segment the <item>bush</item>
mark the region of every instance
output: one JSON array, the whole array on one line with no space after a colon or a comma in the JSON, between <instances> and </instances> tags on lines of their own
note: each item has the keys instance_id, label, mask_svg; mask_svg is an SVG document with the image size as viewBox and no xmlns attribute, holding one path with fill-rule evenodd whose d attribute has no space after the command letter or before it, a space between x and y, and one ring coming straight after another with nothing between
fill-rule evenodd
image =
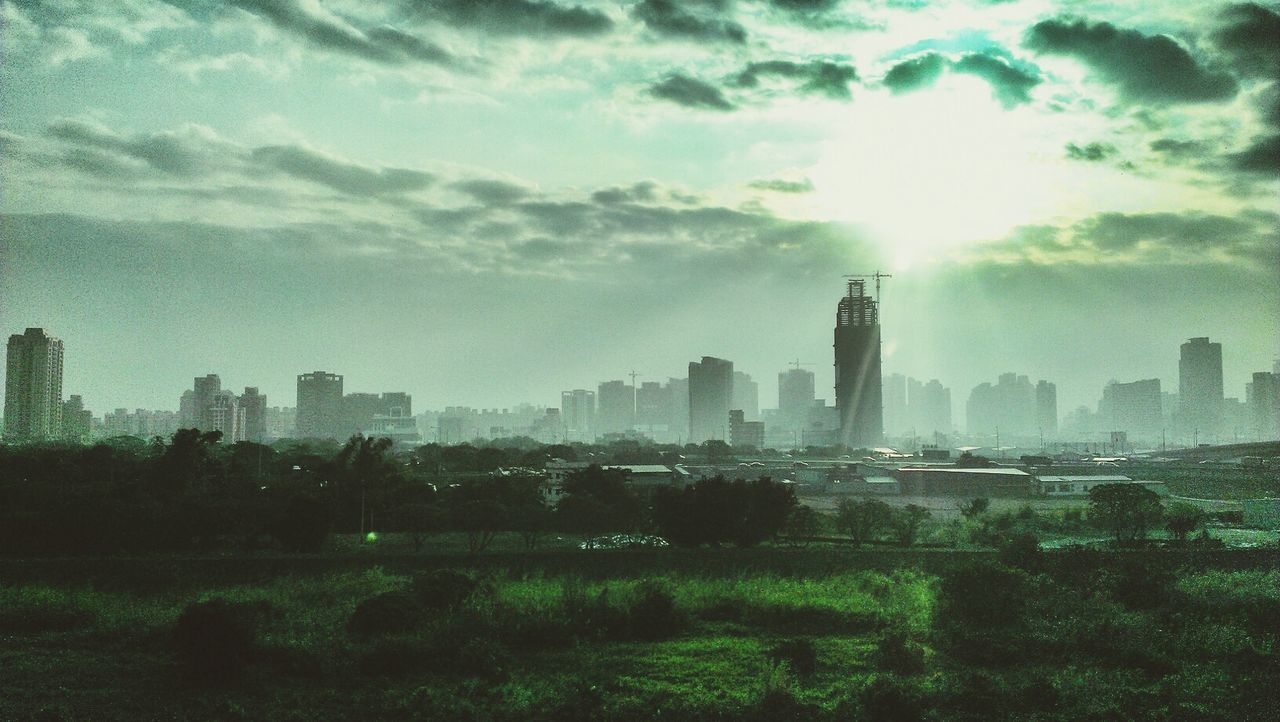
<instances>
[{"instance_id":1,"label":"bush","mask_svg":"<svg viewBox=\"0 0 1280 722\"><path fill-rule=\"evenodd\" d=\"M1043 558L1037 537L1032 532L1019 532L1002 539L998 547L998 557L1001 563L1011 568L1020 569L1034 572L1040 570L1043 564Z\"/></svg>"},{"instance_id":2,"label":"bush","mask_svg":"<svg viewBox=\"0 0 1280 722\"><path fill-rule=\"evenodd\" d=\"M784 641L774 646L768 654L769 658L775 662L780 663L785 662L793 673L799 676L810 676L816 672L817 662L816 650L811 640L803 637Z\"/></svg>"},{"instance_id":3,"label":"bush","mask_svg":"<svg viewBox=\"0 0 1280 722\"><path fill-rule=\"evenodd\" d=\"M898 628L892 628L885 631L878 639L876 648L871 658L877 670L905 676L923 673L925 669L923 648L911 641L906 631Z\"/></svg>"},{"instance_id":4,"label":"bush","mask_svg":"<svg viewBox=\"0 0 1280 722\"><path fill-rule=\"evenodd\" d=\"M415 575L410 588L412 594L422 608L431 611L451 611L456 609L468 600L478 589L479 583L466 574L450 570L437 570L428 573Z\"/></svg>"},{"instance_id":5,"label":"bush","mask_svg":"<svg viewBox=\"0 0 1280 722\"><path fill-rule=\"evenodd\" d=\"M457 673L489 680L501 680L506 679L513 664L513 660L509 652L500 642L480 637L467 641L457 652L454 669Z\"/></svg>"},{"instance_id":6,"label":"bush","mask_svg":"<svg viewBox=\"0 0 1280 722\"><path fill-rule=\"evenodd\" d=\"M925 709L923 696L918 686L905 680L891 676L877 675L873 681L864 689L859 698L863 709L865 719L875 722L906 722L923 719Z\"/></svg>"},{"instance_id":7,"label":"bush","mask_svg":"<svg viewBox=\"0 0 1280 722\"><path fill-rule=\"evenodd\" d=\"M643 580L636 590L636 596L629 607L627 613L630 636L636 639L654 640L669 637L676 633L683 626L683 619L676 608L673 595L665 584L656 580Z\"/></svg>"},{"instance_id":8,"label":"bush","mask_svg":"<svg viewBox=\"0 0 1280 722\"><path fill-rule=\"evenodd\" d=\"M213 599L188 605L179 616L171 637L172 648L181 672L190 680L217 683L227 682L241 675L256 641L259 620L268 607L263 603L251 604L233 602L223 599Z\"/></svg>"},{"instance_id":9,"label":"bush","mask_svg":"<svg viewBox=\"0 0 1280 722\"><path fill-rule=\"evenodd\" d=\"M347 624L348 631L354 634L364 636L372 636L408 632L417 627L422 622L422 608L414 596L405 592L391 591L361 601Z\"/></svg>"},{"instance_id":10,"label":"bush","mask_svg":"<svg viewBox=\"0 0 1280 722\"><path fill-rule=\"evenodd\" d=\"M373 676L403 676L430 668L436 660L436 656L415 639L391 636L376 639L358 658L358 667L362 673Z\"/></svg>"}]
</instances>

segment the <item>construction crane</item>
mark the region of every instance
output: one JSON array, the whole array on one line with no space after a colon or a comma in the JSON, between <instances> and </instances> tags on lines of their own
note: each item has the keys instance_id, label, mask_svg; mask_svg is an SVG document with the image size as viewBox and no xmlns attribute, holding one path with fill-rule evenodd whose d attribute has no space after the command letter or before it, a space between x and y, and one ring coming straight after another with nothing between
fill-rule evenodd
<instances>
[{"instance_id":1,"label":"construction crane","mask_svg":"<svg viewBox=\"0 0 1280 722\"><path fill-rule=\"evenodd\" d=\"M807 362L803 363L798 359L790 362L786 365L794 366L798 371L802 365L816 365L813 363Z\"/></svg>"},{"instance_id":2,"label":"construction crane","mask_svg":"<svg viewBox=\"0 0 1280 722\"><path fill-rule=\"evenodd\" d=\"M843 278L859 278L864 279L871 278L875 280L875 298L878 308L880 300L880 287L881 279L886 278L892 278L892 274L885 274L881 273L877 270L874 274L859 274L844 275Z\"/></svg>"}]
</instances>

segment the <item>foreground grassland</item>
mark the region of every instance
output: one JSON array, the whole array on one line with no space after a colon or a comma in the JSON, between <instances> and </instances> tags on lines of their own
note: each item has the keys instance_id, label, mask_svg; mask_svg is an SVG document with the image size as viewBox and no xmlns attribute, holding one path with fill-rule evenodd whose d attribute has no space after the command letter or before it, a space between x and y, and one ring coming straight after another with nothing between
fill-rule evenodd
<instances>
[{"instance_id":1,"label":"foreground grassland","mask_svg":"<svg viewBox=\"0 0 1280 722\"><path fill-rule=\"evenodd\" d=\"M0 586L0 720L193 719L615 720L970 719L1273 719L1280 702L1280 572L1266 564L1240 570L1154 564L1120 554L1031 554L1019 557L895 569L779 574L726 563L699 573L626 572L628 554L597 557L617 566L611 575L580 576L566 571L489 568L467 572L352 571L285 575L252 584L202 583L187 577L181 585L18 583ZM192 627L192 605L209 613Z\"/></svg>"}]
</instances>

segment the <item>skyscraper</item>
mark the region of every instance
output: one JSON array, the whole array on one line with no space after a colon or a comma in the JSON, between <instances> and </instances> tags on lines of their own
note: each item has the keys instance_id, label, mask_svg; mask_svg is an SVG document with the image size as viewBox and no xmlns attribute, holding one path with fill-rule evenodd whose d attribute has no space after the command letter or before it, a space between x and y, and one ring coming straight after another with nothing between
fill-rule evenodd
<instances>
[{"instance_id":1,"label":"skyscraper","mask_svg":"<svg viewBox=\"0 0 1280 722\"><path fill-rule=\"evenodd\" d=\"M700 443L713 439L729 442L729 414L733 397L733 362L715 357L702 357L701 362L690 362L688 386L689 400L689 442Z\"/></svg>"},{"instance_id":2,"label":"skyscraper","mask_svg":"<svg viewBox=\"0 0 1280 722\"><path fill-rule=\"evenodd\" d=\"M239 399L239 406L243 414L243 431L242 436L246 440L260 443L267 439L267 399L264 394L260 394L257 387L246 387L243 394Z\"/></svg>"},{"instance_id":3,"label":"skyscraper","mask_svg":"<svg viewBox=\"0 0 1280 722\"><path fill-rule=\"evenodd\" d=\"M787 432L797 432L806 426L809 413L814 404L815 396L815 378L813 372L794 367L778 374L778 406L781 422Z\"/></svg>"},{"instance_id":4,"label":"skyscraper","mask_svg":"<svg viewBox=\"0 0 1280 722\"><path fill-rule=\"evenodd\" d=\"M926 384L920 384L916 379L908 378L908 416L918 437L932 437L937 434L949 434L952 430L952 417L951 390L945 387L936 379L931 380Z\"/></svg>"},{"instance_id":5,"label":"skyscraper","mask_svg":"<svg viewBox=\"0 0 1280 722\"><path fill-rule=\"evenodd\" d=\"M1043 437L1050 439L1056 438L1058 423L1056 385L1045 380L1039 380L1035 388L1035 404L1036 422Z\"/></svg>"},{"instance_id":6,"label":"skyscraper","mask_svg":"<svg viewBox=\"0 0 1280 722\"><path fill-rule=\"evenodd\" d=\"M1222 348L1220 343L1211 343L1207 337L1196 337L1182 344L1180 348L1179 379L1180 426L1184 433L1203 435L1217 434L1220 429L1223 400Z\"/></svg>"},{"instance_id":7,"label":"skyscraper","mask_svg":"<svg viewBox=\"0 0 1280 722\"><path fill-rule=\"evenodd\" d=\"M900 435L908 431L913 425L908 417L907 409L908 405L908 380L904 375L895 373L884 377L882 389L883 413L883 428L890 435Z\"/></svg>"},{"instance_id":8,"label":"skyscraper","mask_svg":"<svg viewBox=\"0 0 1280 722\"><path fill-rule=\"evenodd\" d=\"M595 417L596 403L595 392L583 389L569 390L561 393L561 417L567 439L573 441L593 441L595 437Z\"/></svg>"},{"instance_id":9,"label":"skyscraper","mask_svg":"<svg viewBox=\"0 0 1280 722\"><path fill-rule=\"evenodd\" d=\"M1110 382L1104 389L1102 399L1099 405L1099 414L1108 431L1125 431L1130 440L1152 441L1160 437L1163 427L1162 398L1160 379L1155 378L1127 383Z\"/></svg>"},{"instance_id":10,"label":"skyscraper","mask_svg":"<svg viewBox=\"0 0 1280 722\"><path fill-rule=\"evenodd\" d=\"M599 383L597 393L597 407L596 424L599 433L620 433L631 429L634 424L634 416L636 400L634 387L621 380L615 380Z\"/></svg>"},{"instance_id":11,"label":"skyscraper","mask_svg":"<svg viewBox=\"0 0 1280 722\"><path fill-rule=\"evenodd\" d=\"M733 409L743 410L745 422L759 421L759 384L753 380L749 374L736 370L733 375L733 397L731 405Z\"/></svg>"},{"instance_id":12,"label":"skyscraper","mask_svg":"<svg viewBox=\"0 0 1280 722\"><path fill-rule=\"evenodd\" d=\"M27 328L23 334L10 335L7 348L5 413L5 438L15 441L32 441L56 438L62 435L62 404L63 344L61 340L47 335L42 328Z\"/></svg>"},{"instance_id":13,"label":"skyscraper","mask_svg":"<svg viewBox=\"0 0 1280 722\"><path fill-rule=\"evenodd\" d=\"M881 443L883 434L883 420L880 341L881 333L878 316L878 302L866 295L864 280L850 279L847 285L847 295L839 301L834 335L835 399L840 418L840 443L853 447L871 447Z\"/></svg>"},{"instance_id":14,"label":"skyscraper","mask_svg":"<svg viewBox=\"0 0 1280 722\"><path fill-rule=\"evenodd\" d=\"M1257 440L1275 440L1280 438L1280 377L1272 372L1254 372L1248 387L1247 399L1249 418L1249 429Z\"/></svg>"},{"instance_id":15,"label":"skyscraper","mask_svg":"<svg viewBox=\"0 0 1280 722\"><path fill-rule=\"evenodd\" d=\"M297 400L296 423L298 438L336 438L342 415L343 401L343 376L322 371L316 371L311 373L297 375Z\"/></svg>"}]
</instances>

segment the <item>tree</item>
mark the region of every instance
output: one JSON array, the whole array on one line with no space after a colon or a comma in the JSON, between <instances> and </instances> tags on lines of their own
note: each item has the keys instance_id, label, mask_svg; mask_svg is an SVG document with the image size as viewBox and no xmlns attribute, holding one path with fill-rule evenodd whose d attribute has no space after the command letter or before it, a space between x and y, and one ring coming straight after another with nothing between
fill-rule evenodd
<instances>
[{"instance_id":1,"label":"tree","mask_svg":"<svg viewBox=\"0 0 1280 722\"><path fill-rule=\"evenodd\" d=\"M1179 543L1185 542L1188 534L1194 531L1202 522L1203 514L1199 508L1184 502L1178 502L1170 505L1165 513L1166 527L1174 536L1175 540Z\"/></svg>"},{"instance_id":2,"label":"tree","mask_svg":"<svg viewBox=\"0 0 1280 722\"><path fill-rule=\"evenodd\" d=\"M428 535L440 530L443 525L443 514L435 505L418 502L399 506L391 513L391 521L394 526L393 530L408 534L415 550L420 551Z\"/></svg>"},{"instance_id":3,"label":"tree","mask_svg":"<svg viewBox=\"0 0 1280 722\"><path fill-rule=\"evenodd\" d=\"M913 504L908 504L905 508L894 511L890 518L890 524L894 535L900 546L909 547L913 545L923 522L931 516L931 512L926 508Z\"/></svg>"},{"instance_id":4,"label":"tree","mask_svg":"<svg viewBox=\"0 0 1280 722\"><path fill-rule=\"evenodd\" d=\"M394 468L386 453L392 448L392 441L387 438L372 438L357 434L349 439L337 456L336 463L359 491L360 519L359 530L361 542L365 539L365 535L372 527L372 515L373 509L369 502L370 490L383 493L387 482L394 472Z\"/></svg>"},{"instance_id":5,"label":"tree","mask_svg":"<svg viewBox=\"0 0 1280 722\"><path fill-rule=\"evenodd\" d=\"M892 510L885 502L867 498L857 500L845 498L840 501L837 508L836 525L838 530L850 536L855 546L859 546L873 538L887 526Z\"/></svg>"},{"instance_id":6,"label":"tree","mask_svg":"<svg viewBox=\"0 0 1280 722\"><path fill-rule=\"evenodd\" d=\"M598 465L594 464L584 469L568 473L562 488L563 494L557 505L557 514L563 527L567 530L592 536L607 532L628 532L634 530L640 523L643 513L641 502L636 495L625 483L626 475L622 469L605 469Z\"/></svg>"},{"instance_id":7,"label":"tree","mask_svg":"<svg viewBox=\"0 0 1280 722\"><path fill-rule=\"evenodd\" d=\"M807 545L809 539L821 533L822 525L817 512L809 506L797 505L790 510L784 529L787 541L803 545Z\"/></svg>"},{"instance_id":8,"label":"tree","mask_svg":"<svg viewBox=\"0 0 1280 722\"><path fill-rule=\"evenodd\" d=\"M970 501L960 502L959 509L963 517L967 519L972 519L986 512L990 506L990 500L987 498L975 498Z\"/></svg>"},{"instance_id":9,"label":"tree","mask_svg":"<svg viewBox=\"0 0 1280 722\"><path fill-rule=\"evenodd\" d=\"M1154 492L1140 485L1131 483L1095 485L1089 492L1089 518L1093 524L1110 532L1118 544L1130 543L1145 538L1148 528L1160 520L1163 509L1158 497Z\"/></svg>"}]
</instances>

